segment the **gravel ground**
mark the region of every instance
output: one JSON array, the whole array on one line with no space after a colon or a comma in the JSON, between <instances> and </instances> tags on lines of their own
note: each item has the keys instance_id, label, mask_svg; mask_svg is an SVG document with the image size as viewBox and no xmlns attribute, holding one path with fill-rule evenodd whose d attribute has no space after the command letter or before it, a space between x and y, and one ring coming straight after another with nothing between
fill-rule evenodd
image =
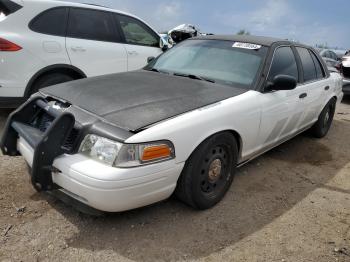
<instances>
[{"instance_id":1,"label":"gravel ground","mask_svg":"<svg viewBox=\"0 0 350 262\"><path fill-rule=\"evenodd\" d=\"M239 169L233 185L223 201L215 207L207 211L197 212L173 199L148 207L128 212L97 217L82 214L51 196L36 193L30 185L25 163L21 157L11 158L0 155L0 261L163 261L186 260L225 261L350 261L350 99L346 99L338 108L333 127L326 138L318 140L303 134L284 144ZM0 131L9 112L0 111Z\"/></svg>"}]
</instances>

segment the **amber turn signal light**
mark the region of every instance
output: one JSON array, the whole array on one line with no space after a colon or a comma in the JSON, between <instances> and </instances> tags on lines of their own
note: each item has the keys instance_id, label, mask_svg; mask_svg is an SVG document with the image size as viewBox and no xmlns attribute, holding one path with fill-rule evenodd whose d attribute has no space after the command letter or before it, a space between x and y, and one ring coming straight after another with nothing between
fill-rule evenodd
<instances>
[{"instance_id":1,"label":"amber turn signal light","mask_svg":"<svg viewBox=\"0 0 350 262\"><path fill-rule=\"evenodd\" d=\"M162 144L161 145L151 146L146 147L144 148L141 160L144 161L151 161L158 160L171 157L171 149L168 145Z\"/></svg>"}]
</instances>

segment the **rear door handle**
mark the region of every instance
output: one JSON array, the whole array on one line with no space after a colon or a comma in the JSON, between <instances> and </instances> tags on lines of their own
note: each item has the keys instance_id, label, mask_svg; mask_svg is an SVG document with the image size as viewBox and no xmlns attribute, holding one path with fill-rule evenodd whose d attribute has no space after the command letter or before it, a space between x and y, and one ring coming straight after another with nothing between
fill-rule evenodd
<instances>
[{"instance_id":1,"label":"rear door handle","mask_svg":"<svg viewBox=\"0 0 350 262\"><path fill-rule=\"evenodd\" d=\"M299 95L299 98L302 99L306 97L307 97L307 93L303 93Z\"/></svg>"},{"instance_id":2,"label":"rear door handle","mask_svg":"<svg viewBox=\"0 0 350 262\"><path fill-rule=\"evenodd\" d=\"M82 47L71 47L71 50L75 52L84 52L87 50Z\"/></svg>"},{"instance_id":3,"label":"rear door handle","mask_svg":"<svg viewBox=\"0 0 350 262\"><path fill-rule=\"evenodd\" d=\"M136 51L128 51L128 54L132 56L133 55L134 56L138 55L138 52Z\"/></svg>"},{"instance_id":4,"label":"rear door handle","mask_svg":"<svg viewBox=\"0 0 350 262\"><path fill-rule=\"evenodd\" d=\"M330 89L329 85L328 87L327 85L324 89L325 91L326 89L326 91Z\"/></svg>"}]
</instances>

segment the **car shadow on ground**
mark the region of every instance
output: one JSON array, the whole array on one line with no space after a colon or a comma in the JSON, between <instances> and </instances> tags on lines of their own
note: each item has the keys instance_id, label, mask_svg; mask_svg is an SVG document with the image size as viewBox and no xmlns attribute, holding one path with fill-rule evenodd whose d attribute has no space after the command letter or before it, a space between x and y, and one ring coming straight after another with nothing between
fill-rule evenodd
<instances>
[{"instance_id":1,"label":"car shadow on ground","mask_svg":"<svg viewBox=\"0 0 350 262\"><path fill-rule=\"evenodd\" d=\"M347 139L345 134L350 134L350 123L336 120L328 136L322 140L318 140L306 135L301 135L267 153L239 169L233 184L223 201L213 208L205 211L196 211L172 198L166 201L147 207L136 210L97 217L81 214L74 209L50 198L45 197L40 194L40 198L46 198L52 206L79 229L73 236L66 240L71 247L93 251L112 250L122 256L137 261L192 259L201 258L218 251L235 243L261 229L288 211L315 189L324 187L326 183L330 180L349 162L342 152L337 149ZM121 199L106 199L106 201L124 201Z\"/></svg>"},{"instance_id":2,"label":"car shadow on ground","mask_svg":"<svg viewBox=\"0 0 350 262\"><path fill-rule=\"evenodd\" d=\"M344 95L342 102L343 103L349 105L350 105L350 95Z\"/></svg>"}]
</instances>

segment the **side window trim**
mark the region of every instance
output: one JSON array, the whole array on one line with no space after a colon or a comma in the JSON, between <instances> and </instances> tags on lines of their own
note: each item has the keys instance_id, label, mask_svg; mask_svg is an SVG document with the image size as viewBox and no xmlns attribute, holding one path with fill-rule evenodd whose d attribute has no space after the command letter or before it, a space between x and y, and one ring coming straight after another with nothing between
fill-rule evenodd
<instances>
[{"instance_id":1,"label":"side window trim","mask_svg":"<svg viewBox=\"0 0 350 262\"><path fill-rule=\"evenodd\" d=\"M143 22L140 20L134 17L128 15L117 13L115 13L115 21L117 21L118 28L120 31L121 38L122 38L124 43L127 44L140 46L153 47L148 45L135 43L127 43L127 41L125 35L121 26L119 17L122 16L133 19L137 21L142 25L141 27L145 29L145 31L152 35L154 37L158 40L158 42L160 41L160 37L156 32Z\"/></svg>"},{"instance_id":2,"label":"side window trim","mask_svg":"<svg viewBox=\"0 0 350 262\"><path fill-rule=\"evenodd\" d=\"M37 33L49 35L61 37L66 37L68 28L69 16L70 11L70 7L68 6L59 6L51 8L45 10L38 14L29 22L28 27L30 30ZM33 29L33 24L43 15L55 9L65 9L66 15L65 31L64 35L60 35L47 33L38 32L37 30Z\"/></svg>"},{"instance_id":3,"label":"side window trim","mask_svg":"<svg viewBox=\"0 0 350 262\"><path fill-rule=\"evenodd\" d=\"M84 10L101 12L106 14L110 17L112 24L114 21L113 15L118 13L107 11L89 8L79 7L68 7L69 10L67 18L66 35L66 37L77 39L87 40L94 41L104 42L113 43L123 43L122 38L123 40L121 33L117 31L115 27L113 26L112 28L114 37L113 41L100 40L92 39L81 38L69 36L68 35L69 26L71 14L71 10L74 9ZM118 36L120 40L119 42L118 40Z\"/></svg>"}]
</instances>

